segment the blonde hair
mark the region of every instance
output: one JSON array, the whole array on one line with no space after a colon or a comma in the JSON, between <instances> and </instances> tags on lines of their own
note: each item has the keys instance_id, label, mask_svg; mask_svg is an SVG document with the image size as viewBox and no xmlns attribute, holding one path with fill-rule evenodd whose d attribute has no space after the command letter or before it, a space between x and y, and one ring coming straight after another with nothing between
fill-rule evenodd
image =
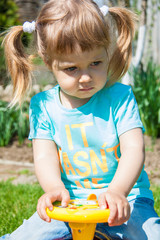
<instances>
[{"instance_id":1,"label":"blonde hair","mask_svg":"<svg viewBox=\"0 0 160 240\"><path fill-rule=\"evenodd\" d=\"M91 50L95 47L105 47L109 57L108 73L110 85L111 84L121 78L126 72L130 63L132 51L132 41L134 34L134 30L135 14L132 12L124 8L114 7L109 8L109 12L105 18L96 3L91 0L51 0L44 5L36 21L36 33L37 49L38 53L50 69L54 58L58 54L65 54L82 51L87 51ZM23 31L22 26L15 26L10 29L4 40L5 52L8 68L13 81L14 91L14 97L11 104L14 105L18 102L20 103L27 90L31 84L31 70L32 68L29 57L24 51L21 39Z\"/></svg>"}]
</instances>

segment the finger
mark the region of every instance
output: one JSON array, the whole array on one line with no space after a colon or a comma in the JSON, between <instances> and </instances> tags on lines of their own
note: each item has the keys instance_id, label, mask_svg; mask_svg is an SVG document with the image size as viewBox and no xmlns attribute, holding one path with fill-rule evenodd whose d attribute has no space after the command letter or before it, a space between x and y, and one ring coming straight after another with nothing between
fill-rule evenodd
<instances>
[{"instance_id":1,"label":"finger","mask_svg":"<svg viewBox=\"0 0 160 240\"><path fill-rule=\"evenodd\" d=\"M126 202L123 202L123 204L119 204L118 207L118 217L117 219L119 223L119 225L125 222L129 219L130 215L130 207L128 201L124 201Z\"/></svg>"},{"instance_id":2,"label":"finger","mask_svg":"<svg viewBox=\"0 0 160 240\"><path fill-rule=\"evenodd\" d=\"M128 202L127 203L127 204L125 208L124 209L124 214L126 221L129 220L130 216L130 206Z\"/></svg>"},{"instance_id":3,"label":"finger","mask_svg":"<svg viewBox=\"0 0 160 240\"><path fill-rule=\"evenodd\" d=\"M41 218L45 221L50 222L51 220L49 216L47 214L46 209L47 207L45 201L41 206Z\"/></svg>"},{"instance_id":4,"label":"finger","mask_svg":"<svg viewBox=\"0 0 160 240\"><path fill-rule=\"evenodd\" d=\"M45 221L50 222L51 221L49 217L46 212L46 206L45 201L42 197L41 199L39 199L37 206L37 212L41 219Z\"/></svg>"},{"instance_id":5,"label":"finger","mask_svg":"<svg viewBox=\"0 0 160 240\"><path fill-rule=\"evenodd\" d=\"M70 200L70 196L68 191L63 191L61 195L61 204L63 207L67 207Z\"/></svg>"},{"instance_id":6,"label":"finger","mask_svg":"<svg viewBox=\"0 0 160 240\"><path fill-rule=\"evenodd\" d=\"M41 209L41 203L39 198L37 205L37 211L38 215L42 218Z\"/></svg>"},{"instance_id":7,"label":"finger","mask_svg":"<svg viewBox=\"0 0 160 240\"><path fill-rule=\"evenodd\" d=\"M122 204L120 201L119 204L117 206L117 215L113 222L110 223L110 226L117 226L121 225L129 219L130 215L130 207L128 203L127 202Z\"/></svg>"},{"instance_id":8,"label":"finger","mask_svg":"<svg viewBox=\"0 0 160 240\"><path fill-rule=\"evenodd\" d=\"M104 194L101 194L98 199L98 203L101 209L106 209L107 208L107 204L106 199Z\"/></svg>"},{"instance_id":9,"label":"finger","mask_svg":"<svg viewBox=\"0 0 160 240\"><path fill-rule=\"evenodd\" d=\"M45 201L46 201L46 207L48 207L51 212L53 209L53 207L51 199L48 197L47 197Z\"/></svg>"},{"instance_id":10,"label":"finger","mask_svg":"<svg viewBox=\"0 0 160 240\"><path fill-rule=\"evenodd\" d=\"M126 219L125 214L125 208L122 204L118 204L118 209L117 218L115 222L116 227L117 226L120 225L124 223Z\"/></svg>"},{"instance_id":11,"label":"finger","mask_svg":"<svg viewBox=\"0 0 160 240\"><path fill-rule=\"evenodd\" d=\"M109 203L110 215L108 221L109 226L113 226L117 217L117 213L118 211L116 203L112 202L111 204L109 201L108 205Z\"/></svg>"}]
</instances>

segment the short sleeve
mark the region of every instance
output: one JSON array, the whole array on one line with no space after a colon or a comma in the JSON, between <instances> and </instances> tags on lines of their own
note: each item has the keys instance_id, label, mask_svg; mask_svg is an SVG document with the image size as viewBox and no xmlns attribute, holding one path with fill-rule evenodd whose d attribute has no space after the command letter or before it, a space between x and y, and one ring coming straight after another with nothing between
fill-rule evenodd
<instances>
[{"instance_id":1,"label":"short sleeve","mask_svg":"<svg viewBox=\"0 0 160 240\"><path fill-rule=\"evenodd\" d=\"M114 115L117 131L119 136L125 132L132 129L137 128L142 128L142 129L144 133L144 128L140 118L138 107L135 97L131 88L132 87L127 86L127 88L123 89L123 90L119 99L116 106L115 105Z\"/></svg>"},{"instance_id":2,"label":"short sleeve","mask_svg":"<svg viewBox=\"0 0 160 240\"><path fill-rule=\"evenodd\" d=\"M38 139L44 139L53 140L53 137L54 131L46 109L44 105L44 103L43 99L40 98L38 94L31 99L31 101L29 111L30 130L29 137L27 138L31 140L35 138Z\"/></svg>"}]
</instances>

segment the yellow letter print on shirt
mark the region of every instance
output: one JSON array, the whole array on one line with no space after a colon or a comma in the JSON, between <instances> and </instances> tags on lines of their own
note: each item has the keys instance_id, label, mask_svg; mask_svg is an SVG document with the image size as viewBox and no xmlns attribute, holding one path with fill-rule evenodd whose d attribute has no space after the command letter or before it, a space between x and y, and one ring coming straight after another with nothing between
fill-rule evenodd
<instances>
[{"instance_id":1,"label":"yellow letter print on shirt","mask_svg":"<svg viewBox=\"0 0 160 240\"><path fill-rule=\"evenodd\" d=\"M74 128L80 128L83 142L84 143L84 147L88 147L88 143L87 141L85 127L92 126L93 126L93 122L88 122L88 123L72 124L71 127ZM69 125L65 125L65 127L67 138L69 150L73 150L73 144L72 140L71 131Z\"/></svg>"},{"instance_id":2,"label":"yellow letter print on shirt","mask_svg":"<svg viewBox=\"0 0 160 240\"><path fill-rule=\"evenodd\" d=\"M107 161L106 156L106 152L111 152L113 151L118 162L119 159L117 154L117 150L119 146L119 144L111 148L106 148L107 143L104 143L100 152L101 160L96 154L94 150L89 150L89 152L81 151L76 152L73 156L72 160L68 158L67 152L61 152L60 150L62 158L61 161L63 161L66 174L68 175L72 174L73 175L78 175L84 177L88 177L92 171L93 175L97 175L98 173L97 167L98 165L103 172L108 172ZM72 141L71 128L79 128L81 132L82 139L84 144L84 147L88 148L88 143L86 133L86 127L88 127L93 126L93 122L86 122L88 123L72 124L70 129L70 125L65 125L68 147L71 152L74 148L73 141ZM71 163L72 161L76 164L77 168L73 168ZM81 171L81 167L83 167L83 172ZM61 167L61 171L63 172L62 165ZM104 147L105 148L107 149L105 151ZM85 160L80 160L80 159L84 159Z\"/></svg>"}]
</instances>

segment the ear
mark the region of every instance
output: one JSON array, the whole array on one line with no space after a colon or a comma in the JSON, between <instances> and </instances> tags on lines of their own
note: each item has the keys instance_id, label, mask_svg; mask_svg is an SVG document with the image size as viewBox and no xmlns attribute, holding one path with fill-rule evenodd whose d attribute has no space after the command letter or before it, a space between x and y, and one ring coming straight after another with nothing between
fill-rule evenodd
<instances>
[{"instance_id":1,"label":"ear","mask_svg":"<svg viewBox=\"0 0 160 240\"><path fill-rule=\"evenodd\" d=\"M43 59L44 62L48 69L52 71L52 61L48 59L44 58L46 59Z\"/></svg>"}]
</instances>

